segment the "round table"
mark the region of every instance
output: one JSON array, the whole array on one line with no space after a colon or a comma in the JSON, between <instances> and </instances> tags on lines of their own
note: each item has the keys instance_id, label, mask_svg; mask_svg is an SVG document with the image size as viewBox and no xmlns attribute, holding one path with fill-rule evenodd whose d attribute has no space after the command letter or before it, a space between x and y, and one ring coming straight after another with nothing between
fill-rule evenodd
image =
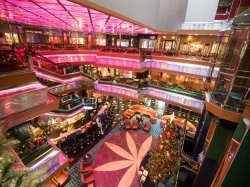
<instances>
[{"instance_id":1,"label":"round table","mask_svg":"<svg viewBox=\"0 0 250 187\"><path fill-rule=\"evenodd\" d=\"M87 154L81 159L85 162L89 162L94 160L92 160L92 155L88 154Z\"/></svg>"}]
</instances>

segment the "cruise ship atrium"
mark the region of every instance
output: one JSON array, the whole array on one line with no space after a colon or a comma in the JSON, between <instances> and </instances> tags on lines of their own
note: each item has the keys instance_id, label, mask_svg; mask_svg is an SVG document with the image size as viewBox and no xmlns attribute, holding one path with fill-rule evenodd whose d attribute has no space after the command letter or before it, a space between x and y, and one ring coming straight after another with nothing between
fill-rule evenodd
<instances>
[{"instance_id":1,"label":"cruise ship atrium","mask_svg":"<svg viewBox=\"0 0 250 187\"><path fill-rule=\"evenodd\" d=\"M158 187L249 187L250 165L250 45L250 0L126 0L120 1L112 0L0 0L0 182L2 187Z\"/></svg>"}]
</instances>

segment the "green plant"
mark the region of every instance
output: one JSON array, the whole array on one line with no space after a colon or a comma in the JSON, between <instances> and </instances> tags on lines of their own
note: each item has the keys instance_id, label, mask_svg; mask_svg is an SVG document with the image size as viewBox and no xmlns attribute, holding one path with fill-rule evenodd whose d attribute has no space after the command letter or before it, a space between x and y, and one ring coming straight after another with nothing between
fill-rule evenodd
<instances>
[{"instance_id":1,"label":"green plant","mask_svg":"<svg viewBox=\"0 0 250 187\"><path fill-rule=\"evenodd\" d=\"M15 146L19 144L20 143L16 140L9 140L7 141L1 134L0 143L0 181L1 187L36 187L43 186L40 182L41 177L43 176L44 172L38 172L32 171L28 168L18 168L16 163L12 155L10 150L11 146Z\"/></svg>"}]
</instances>

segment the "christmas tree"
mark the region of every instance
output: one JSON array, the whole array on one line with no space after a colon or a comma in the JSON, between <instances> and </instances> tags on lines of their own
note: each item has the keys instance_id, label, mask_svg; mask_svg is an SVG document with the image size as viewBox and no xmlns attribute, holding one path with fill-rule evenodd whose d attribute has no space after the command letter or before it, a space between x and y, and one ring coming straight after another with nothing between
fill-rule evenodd
<instances>
[{"instance_id":1,"label":"christmas tree","mask_svg":"<svg viewBox=\"0 0 250 187\"><path fill-rule=\"evenodd\" d=\"M43 186L40 182L41 177L44 175L44 171L39 172L31 171L30 169L26 168L21 168L17 167L17 164L13 157L12 153L10 151L10 146L14 146L18 143L20 143L18 141L14 140L7 141L3 136L1 133L1 128L0 130L0 187L36 187Z\"/></svg>"},{"instance_id":2,"label":"christmas tree","mask_svg":"<svg viewBox=\"0 0 250 187\"><path fill-rule=\"evenodd\" d=\"M179 152L177 139L176 126L173 121L174 116L172 116L172 120L166 125L165 126L161 135L158 141L158 144L155 149L150 152L150 157L147 165L146 166L146 170L148 170L150 179L154 181L161 179L165 180L167 178L176 172L177 170L179 156Z\"/></svg>"}]
</instances>

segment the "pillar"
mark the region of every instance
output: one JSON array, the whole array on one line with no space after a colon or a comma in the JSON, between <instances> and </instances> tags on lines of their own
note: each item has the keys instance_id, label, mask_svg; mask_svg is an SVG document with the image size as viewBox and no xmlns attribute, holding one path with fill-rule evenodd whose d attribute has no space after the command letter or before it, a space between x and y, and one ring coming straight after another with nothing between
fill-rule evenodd
<instances>
[{"instance_id":1,"label":"pillar","mask_svg":"<svg viewBox=\"0 0 250 187\"><path fill-rule=\"evenodd\" d=\"M66 75L67 74L66 69L67 68L63 68L63 74Z\"/></svg>"},{"instance_id":2,"label":"pillar","mask_svg":"<svg viewBox=\"0 0 250 187\"><path fill-rule=\"evenodd\" d=\"M196 136L197 141L194 149L194 158L197 158L198 154L199 154L203 151L203 147L205 142L205 140L211 121L212 117L210 113L206 111L205 114L206 112L205 116L205 120L201 122L203 124L199 124L200 131L199 132L197 128L197 132L200 133L196 135L197 137Z\"/></svg>"},{"instance_id":3,"label":"pillar","mask_svg":"<svg viewBox=\"0 0 250 187\"><path fill-rule=\"evenodd\" d=\"M92 34L90 33L88 33L87 44L88 44L88 48L90 48L91 47L93 43L92 38Z\"/></svg>"},{"instance_id":4,"label":"pillar","mask_svg":"<svg viewBox=\"0 0 250 187\"><path fill-rule=\"evenodd\" d=\"M29 65L32 72L34 70L33 65L33 59L31 55L29 55L28 58ZM40 66L39 65L39 67L40 67Z\"/></svg>"}]
</instances>

